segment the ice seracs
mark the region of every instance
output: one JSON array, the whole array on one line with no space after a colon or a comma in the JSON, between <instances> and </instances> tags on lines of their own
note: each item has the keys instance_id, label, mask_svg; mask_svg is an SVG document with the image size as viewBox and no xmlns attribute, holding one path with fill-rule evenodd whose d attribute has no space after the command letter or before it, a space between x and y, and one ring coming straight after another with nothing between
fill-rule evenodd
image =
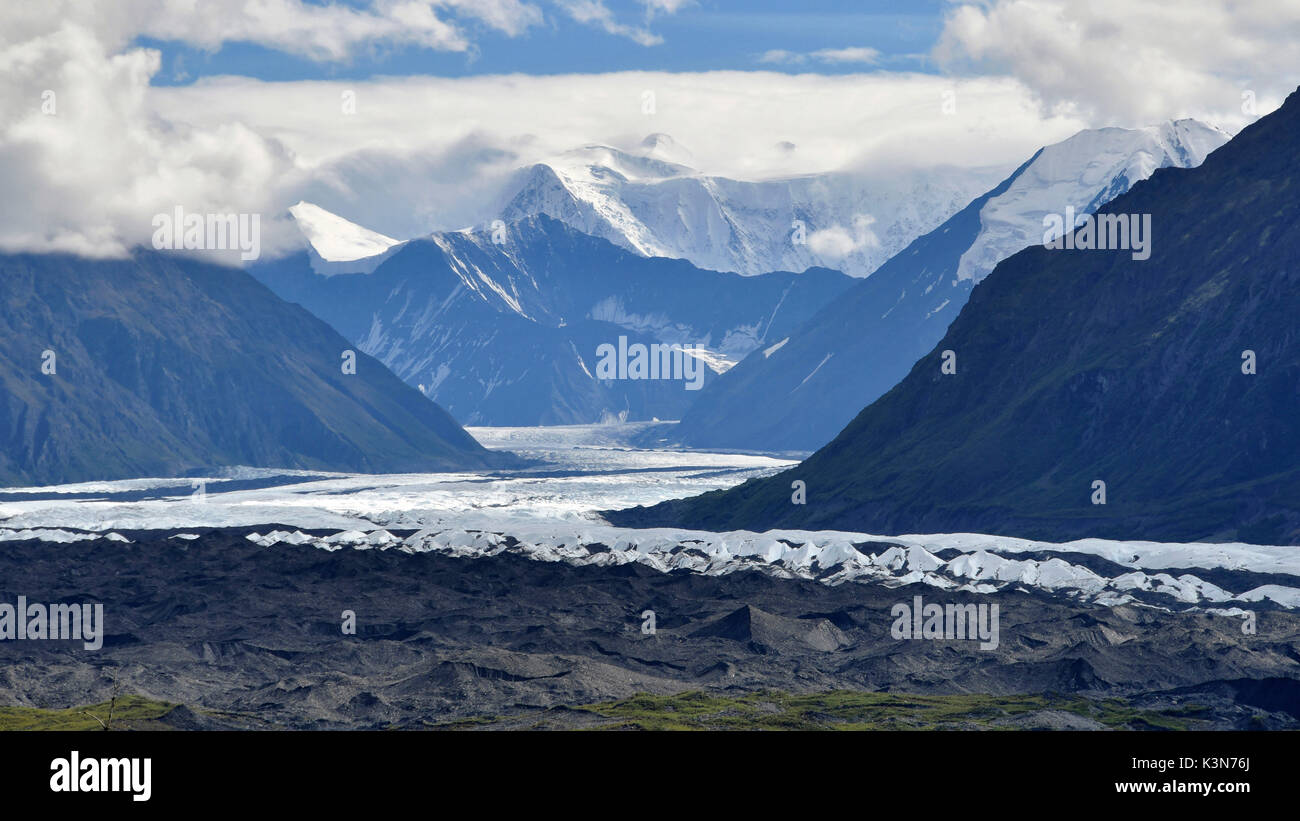
<instances>
[{"instance_id":1,"label":"ice seracs","mask_svg":"<svg viewBox=\"0 0 1300 821\"><path fill-rule=\"evenodd\" d=\"M1191 573L1127 571L1108 576L1056 555L1045 559L1014 557L1027 544L988 536L971 546L965 534L936 534L898 538L829 531L712 532L665 529L634 530L591 524L538 523L534 526L494 531L486 521L474 526L432 526L401 539L382 527L367 531L350 530L324 536L281 530L249 533L247 539L269 549L281 544L306 545L328 551L344 549L395 549L414 554L432 552L463 558L514 555L530 560L604 566L639 563L663 572L685 570L706 575L724 575L749 569L782 578L803 578L834 585L851 582L898 586L922 584L939 589L987 594L1027 589L1075 598L1103 606L1134 604L1181 610L1192 607L1222 612L1224 604L1249 609L1262 604L1285 608L1300 607L1300 588L1280 584L1260 585L1236 595ZM1081 545L1057 545L1033 542L1034 551L1068 551ZM946 560L927 549L941 546L946 551L976 548ZM1294 573L1300 561L1293 558L1286 567ZM1093 554L1078 552L1076 563ZM1108 548L1140 543L1107 543ZM1194 549L1194 545L1162 547Z\"/></svg>"},{"instance_id":2,"label":"ice seracs","mask_svg":"<svg viewBox=\"0 0 1300 821\"><path fill-rule=\"evenodd\" d=\"M629 446L635 425L475 429L470 432L483 443L543 461L541 468L483 474L395 474L379 476L238 470L208 478L205 504L192 501L190 480L172 480L171 486L143 480L96 483L94 495L80 498L63 487L14 489L0 503L0 542L122 540L119 532L153 531L199 545L202 528L248 528L247 539L268 549L387 550L465 557L508 555L522 559L605 566L639 563L658 570L724 575L748 570L829 584L923 585L937 589L987 594L1024 590L1106 606L1133 603L1171 609L1200 608L1210 613L1300 607L1300 553L1295 548L1235 544L1187 544L1089 539L1059 544L973 533L878 535L833 531L794 530L709 532L674 528L626 529L604 523L592 511L655 501L732 485L788 467L792 462L755 455L638 450Z\"/></svg>"}]
</instances>

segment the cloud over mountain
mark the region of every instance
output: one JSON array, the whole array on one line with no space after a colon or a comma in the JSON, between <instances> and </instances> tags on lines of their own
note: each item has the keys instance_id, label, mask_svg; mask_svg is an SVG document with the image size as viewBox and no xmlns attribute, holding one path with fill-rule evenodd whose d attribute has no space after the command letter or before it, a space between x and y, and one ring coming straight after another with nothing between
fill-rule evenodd
<instances>
[{"instance_id":1,"label":"cloud over mountain","mask_svg":"<svg viewBox=\"0 0 1300 821\"><path fill-rule=\"evenodd\" d=\"M149 239L151 216L182 204L188 211L262 213L266 222L303 198L397 236L464 227L491 216L495 187L514 169L591 142L630 147L651 133L668 133L689 148L700 172L741 180L942 162L959 166L1013 164L1037 146L1103 123L1140 127L1176 115L1196 116L1232 130L1255 117L1243 111L1245 92L1258 115L1275 108L1300 48L1294 8L1257 3L1226 20L1221 0L1181 4L1177 15L1157 14L1149 2L1068 6L1053 2L954 6L933 54L949 75L878 70L865 74L791 74L780 71L636 71L448 77L402 76L272 82L256 77L206 76L182 88L156 86L165 50L179 43L212 55L231 44L245 44L344 69L360 56L424 49L472 55L490 38L529 38L571 14L554 3L381 0L359 7L278 0L254 4L219 0L195 9L158 0L128 0L108 6L57 1L8 5L0 17L0 181L26 195L0 205L0 248L114 254ZM688 2L644 0L635 15L592 1L578 11L595 38L602 30L648 42L664 35L651 29L669 14L695 13ZM783 52L806 58L799 71L868 64L874 48L853 42ZM295 236L288 225L264 225L266 252L276 253Z\"/></svg>"},{"instance_id":2,"label":"cloud over mountain","mask_svg":"<svg viewBox=\"0 0 1300 821\"><path fill-rule=\"evenodd\" d=\"M1244 4L1230 0L1201 0L1171 4L1157 0L1093 0L1084 4L1062 0L998 0L989 4L963 3L950 10L934 55L946 69L1013 76L1032 89L1049 109L1076 112L1104 124L1134 125L1170 117L1216 115L1221 124L1237 129L1276 108L1296 84L1300 55L1300 6L1290 0L1256 0Z\"/></svg>"}]
</instances>

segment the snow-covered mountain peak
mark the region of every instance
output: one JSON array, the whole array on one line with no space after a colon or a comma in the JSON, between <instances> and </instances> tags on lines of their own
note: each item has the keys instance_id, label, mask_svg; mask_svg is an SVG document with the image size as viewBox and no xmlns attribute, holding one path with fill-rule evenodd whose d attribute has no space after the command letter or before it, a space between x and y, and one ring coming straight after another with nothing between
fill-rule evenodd
<instances>
[{"instance_id":1,"label":"snow-covered mountain peak","mask_svg":"<svg viewBox=\"0 0 1300 821\"><path fill-rule=\"evenodd\" d=\"M981 233L962 257L957 274L958 278L980 281L998 262L1022 248L1042 241L1043 216L1063 213L1070 207L1079 215L1092 212L1163 167L1196 167L1209 153L1231 139L1225 132L1195 120L1185 119L1137 129L1111 127L1083 130L1061 142L1042 148L1000 196L991 197L980 212Z\"/></svg>"},{"instance_id":2,"label":"snow-covered mountain peak","mask_svg":"<svg viewBox=\"0 0 1300 821\"><path fill-rule=\"evenodd\" d=\"M763 348L764 356L751 355L702 393L672 432L673 441L697 447L780 450L812 450L827 443L851 421L856 413L890 390L938 343L979 282L1002 260L1043 240L1045 214L1091 213L1163 166L1191 167L1229 138L1227 134L1194 121L1179 121L1143 129L1105 128L1085 131L1042 149L943 223L879 266L865 279L800 327L779 347ZM886 237L877 223L864 225L864 231ZM881 191L871 191L874 200L881 202Z\"/></svg>"},{"instance_id":3,"label":"snow-covered mountain peak","mask_svg":"<svg viewBox=\"0 0 1300 821\"><path fill-rule=\"evenodd\" d=\"M400 242L397 240L349 221L312 203L300 201L288 209L297 225L320 258L327 262L349 262L381 254Z\"/></svg>"},{"instance_id":4,"label":"snow-covered mountain peak","mask_svg":"<svg viewBox=\"0 0 1300 821\"><path fill-rule=\"evenodd\" d=\"M643 139L640 146L643 154L656 159L685 166L691 165L694 158L690 151L678 143L669 135L662 133L652 133Z\"/></svg>"},{"instance_id":5,"label":"snow-covered mountain peak","mask_svg":"<svg viewBox=\"0 0 1300 821\"><path fill-rule=\"evenodd\" d=\"M1170 145L1182 148L1188 167L1194 167L1203 162L1206 156L1229 140L1232 136L1216 127L1192 118L1185 118L1167 122L1157 127L1160 131L1163 139Z\"/></svg>"},{"instance_id":6,"label":"snow-covered mountain peak","mask_svg":"<svg viewBox=\"0 0 1300 821\"><path fill-rule=\"evenodd\" d=\"M568 151L544 163L565 178L580 182L604 183L619 182L651 183L677 177L695 175L696 171L690 167L654 156L633 153L604 145L590 145Z\"/></svg>"},{"instance_id":7,"label":"snow-covered mountain peak","mask_svg":"<svg viewBox=\"0 0 1300 821\"><path fill-rule=\"evenodd\" d=\"M863 277L917 236L934 227L1005 176L1007 169L943 169L925 173L892 172L885 176L848 173L814 174L780 179L746 181L702 174L681 162L689 153L665 134L652 134L643 140L640 154L602 145L589 145L520 170L509 189L502 215L507 222L542 213L642 255L688 259L698 267L750 275L779 270L798 271L821 265ZM857 226L872 225L869 235Z\"/></svg>"}]
</instances>

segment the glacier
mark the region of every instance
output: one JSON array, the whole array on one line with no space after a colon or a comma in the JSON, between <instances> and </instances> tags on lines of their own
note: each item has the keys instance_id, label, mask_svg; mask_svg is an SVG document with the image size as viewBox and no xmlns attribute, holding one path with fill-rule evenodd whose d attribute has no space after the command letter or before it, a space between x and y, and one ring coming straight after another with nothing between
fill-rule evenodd
<instances>
[{"instance_id":1,"label":"glacier","mask_svg":"<svg viewBox=\"0 0 1300 821\"><path fill-rule=\"evenodd\" d=\"M973 533L883 535L851 532L790 530L713 532L673 528L636 529L610 526L598 512L728 487L787 468L791 461L757 454L687 452L636 448L631 443L650 429L671 427L673 422L606 425L469 429L481 443L539 460L535 467L475 473L365 475L241 468L201 479L104 482L0 490L0 541L70 542L105 538L107 546L130 541L133 531L173 531L178 544L200 537L205 528L250 528L246 539L268 549L302 545L323 550L394 550L469 558L510 554L526 560L605 566L638 563L662 572L685 571L713 576L748 571L831 584L921 585L982 594L1021 588L1106 607L1123 604L1234 615L1262 608L1300 609L1300 552L1290 547L1240 544L1181 544L1093 539L1053 543ZM192 487L201 480L207 492L196 500Z\"/></svg>"}]
</instances>

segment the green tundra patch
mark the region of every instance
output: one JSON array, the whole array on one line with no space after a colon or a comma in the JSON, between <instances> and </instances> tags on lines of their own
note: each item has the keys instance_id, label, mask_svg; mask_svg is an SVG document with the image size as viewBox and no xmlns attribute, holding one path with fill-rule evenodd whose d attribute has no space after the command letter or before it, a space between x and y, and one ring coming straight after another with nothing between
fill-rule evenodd
<instances>
[{"instance_id":1,"label":"green tundra patch","mask_svg":"<svg viewBox=\"0 0 1300 821\"><path fill-rule=\"evenodd\" d=\"M1052 695L918 695L849 691L834 691L818 694L797 694L764 691L738 696L715 696L696 691L667 696L641 694L619 701L589 705L580 708L609 720L600 729L689 730L861 730L1014 729L1052 724L1028 721L1076 717L1079 721L1066 727L1094 726L1098 729L1188 729L1196 726L1197 707L1162 711L1138 710L1121 699L1094 700L1078 696Z\"/></svg>"},{"instance_id":2,"label":"green tundra patch","mask_svg":"<svg viewBox=\"0 0 1300 821\"><path fill-rule=\"evenodd\" d=\"M113 706L110 720L110 702L66 709L49 709L7 706L0 707L0 731L23 731L62 730L73 731L104 730L103 721L111 730L128 729L148 729L158 726L154 723L175 709L176 704L152 700L136 695L121 696Z\"/></svg>"}]
</instances>

